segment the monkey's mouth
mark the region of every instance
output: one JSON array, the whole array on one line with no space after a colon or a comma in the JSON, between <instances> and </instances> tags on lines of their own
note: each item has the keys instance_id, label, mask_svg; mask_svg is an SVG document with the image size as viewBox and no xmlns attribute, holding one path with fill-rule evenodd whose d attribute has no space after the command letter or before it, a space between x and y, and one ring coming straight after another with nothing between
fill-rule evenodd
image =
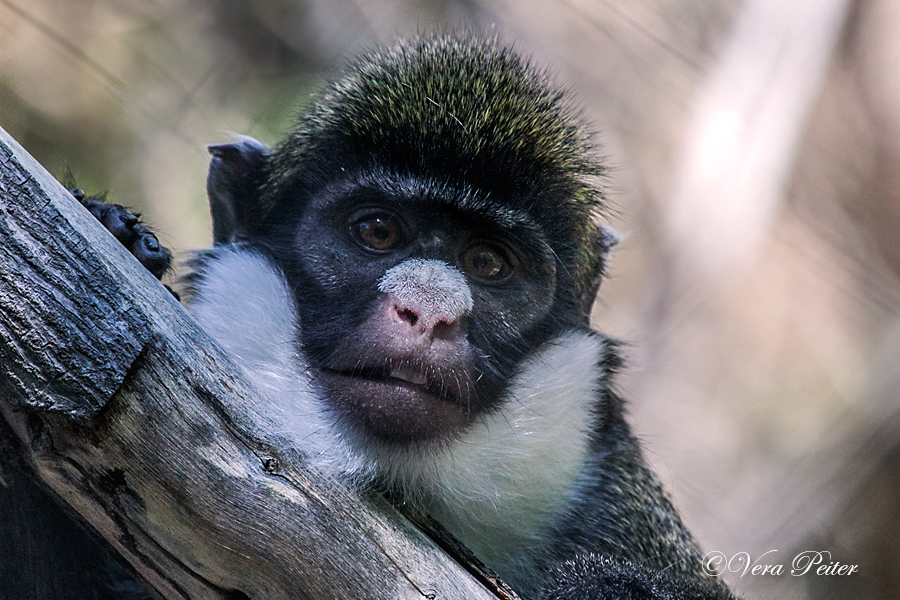
<instances>
[{"instance_id":1,"label":"monkey's mouth","mask_svg":"<svg viewBox=\"0 0 900 600\"><path fill-rule=\"evenodd\" d=\"M411 367L369 366L348 370L322 369L319 380L325 391L323 399L348 424L382 440L401 444L447 438L455 435L469 420L467 405L455 384L459 377L448 378L454 385L445 385L449 375Z\"/></svg>"},{"instance_id":2,"label":"monkey's mouth","mask_svg":"<svg viewBox=\"0 0 900 600\"><path fill-rule=\"evenodd\" d=\"M445 401L457 402L457 395L454 391L441 384L439 377L430 377L422 371L406 367L380 366L369 366L348 370L341 370L325 369L325 372L333 375L372 382L399 385L416 389L421 392L435 396Z\"/></svg>"},{"instance_id":3,"label":"monkey's mouth","mask_svg":"<svg viewBox=\"0 0 900 600\"><path fill-rule=\"evenodd\" d=\"M401 368L391 368L389 374L389 378L402 380L414 385L427 386L428 380L423 374Z\"/></svg>"}]
</instances>

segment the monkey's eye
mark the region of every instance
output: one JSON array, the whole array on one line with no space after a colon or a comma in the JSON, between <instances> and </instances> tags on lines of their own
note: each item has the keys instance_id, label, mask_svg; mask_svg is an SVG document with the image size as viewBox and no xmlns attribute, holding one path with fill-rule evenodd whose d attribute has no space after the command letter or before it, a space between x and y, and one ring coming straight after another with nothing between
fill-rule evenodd
<instances>
[{"instance_id":1,"label":"monkey's eye","mask_svg":"<svg viewBox=\"0 0 900 600\"><path fill-rule=\"evenodd\" d=\"M460 263L463 271L475 278L491 282L498 282L510 277L513 269L509 259L503 250L491 244L484 242L477 242L466 249L461 256Z\"/></svg>"},{"instance_id":2,"label":"monkey's eye","mask_svg":"<svg viewBox=\"0 0 900 600\"><path fill-rule=\"evenodd\" d=\"M350 226L351 235L360 243L369 249L384 252L399 247L402 243L404 238L402 229L396 218L384 213L376 213L364 216L352 222Z\"/></svg>"}]
</instances>

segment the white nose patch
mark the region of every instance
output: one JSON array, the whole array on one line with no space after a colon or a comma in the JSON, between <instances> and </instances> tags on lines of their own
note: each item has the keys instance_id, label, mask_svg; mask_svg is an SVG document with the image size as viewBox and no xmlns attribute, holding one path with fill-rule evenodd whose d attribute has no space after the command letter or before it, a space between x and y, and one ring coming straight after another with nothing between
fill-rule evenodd
<instances>
[{"instance_id":1,"label":"white nose patch","mask_svg":"<svg viewBox=\"0 0 900 600\"><path fill-rule=\"evenodd\" d=\"M379 291L392 295L401 303L408 306L415 306L427 315L438 315L451 321L458 319L471 311L473 307L473 302L470 289L464 276L456 268L438 260L410 259L388 270L378 283Z\"/></svg>"}]
</instances>

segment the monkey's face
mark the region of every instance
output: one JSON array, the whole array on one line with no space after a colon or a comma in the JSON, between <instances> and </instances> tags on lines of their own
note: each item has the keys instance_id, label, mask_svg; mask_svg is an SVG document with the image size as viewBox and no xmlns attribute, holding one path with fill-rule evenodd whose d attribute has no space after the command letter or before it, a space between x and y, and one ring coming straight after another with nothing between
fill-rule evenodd
<instances>
[{"instance_id":1,"label":"monkey's face","mask_svg":"<svg viewBox=\"0 0 900 600\"><path fill-rule=\"evenodd\" d=\"M527 215L489 207L496 205L438 185L381 176L379 182L363 181L326 186L313 195L290 228L292 249L281 254L296 257L282 265L295 292L300 322L300 344L326 407L352 431L389 443L406 444L448 440L463 432L467 425L502 402L503 389L524 356L553 333L555 320L552 314L556 285L555 260L539 229Z\"/></svg>"}]
</instances>

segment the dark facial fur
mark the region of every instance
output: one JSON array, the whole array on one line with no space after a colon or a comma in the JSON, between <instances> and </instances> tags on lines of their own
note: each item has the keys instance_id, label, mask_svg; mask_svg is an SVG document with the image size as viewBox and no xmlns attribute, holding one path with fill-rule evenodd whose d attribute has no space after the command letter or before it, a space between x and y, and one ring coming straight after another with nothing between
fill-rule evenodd
<instances>
[{"instance_id":1,"label":"dark facial fur","mask_svg":"<svg viewBox=\"0 0 900 600\"><path fill-rule=\"evenodd\" d=\"M495 406L506 383L524 354L560 328L557 316L553 314L556 265L540 231L527 223L501 225L498 220L460 210L452 191L440 190L441 197L431 190L411 184L402 187L381 182L380 188L357 184L328 189L310 199L298 222L289 224L295 239L283 242L288 249L274 256L305 255L302 262L276 260L304 301L298 304L302 345L311 367L320 373L325 397L351 428L363 427L381 440L403 443L452 437L481 412ZM435 261L460 274L464 293L471 295L472 309L452 318L429 323L435 315L378 288L386 273L415 258ZM390 229L390 247L376 250L360 239L360 227ZM391 369L403 367L427 379L423 386L402 384L389 376ZM423 201L434 207L423 212Z\"/></svg>"}]
</instances>

